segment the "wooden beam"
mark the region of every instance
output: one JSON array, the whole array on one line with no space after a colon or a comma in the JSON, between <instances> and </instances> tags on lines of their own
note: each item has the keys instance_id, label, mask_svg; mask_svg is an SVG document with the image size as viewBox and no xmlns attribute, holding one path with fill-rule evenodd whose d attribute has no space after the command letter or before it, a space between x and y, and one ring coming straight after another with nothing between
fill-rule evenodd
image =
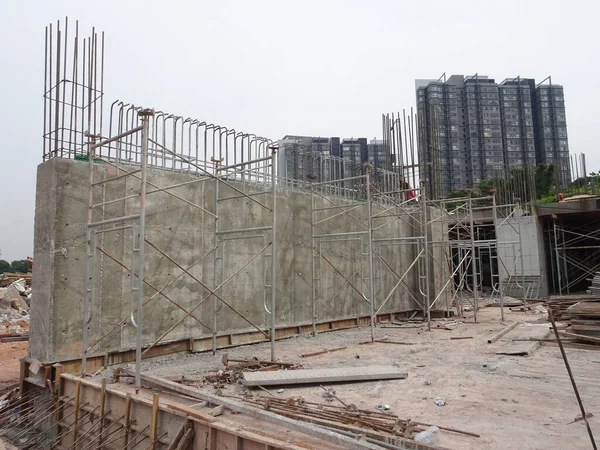
<instances>
[{"instance_id":1,"label":"wooden beam","mask_svg":"<svg viewBox=\"0 0 600 450\"><path fill-rule=\"evenodd\" d=\"M150 439L153 449L156 449L157 439L158 422L159 404L159 394L155 393L153 396L153 400L151 420L150 431Z\"/></svg>"},{"instance_id":2,"label":"wooden beam","mask_svg":"<svg viewBox=\"0 0 600 450\"><path fill-rule=\"evenodd\" d=\"M125 447L126 449L129 443L129 432L131 424L130 420L131 414L131 407L132 399L131 394L128 393L126 396L125 405L125 413L124 411L125 419L125 428L126 432L124 438L125 443Z\"/></svg>"},{"instance_id":3,"label":"wooden beam","mask_svg":"<svg viewBox=\"0 0 600 450\"><path fill-rule=\"evenodd\" d=\"M505 328L500 332L488 340L488 345L497 341L503 336L515 328L521 323L519 322L518 321Z\"/></svg>"},{"instance_id":4,"label":"wooden beam","mask_svg":"<svg viewBox=\"0 0 600 450\"><path fill-rule=\"evenodd\" d=\"M98 437L98 448L102 448L102 440L104 429L104 425L105 421L104 416L105 411L106 389L106 379L107 378L103 377L101 383L100 401L99 422L100 433Z\"/></svg>"},{"instance_id":5,"label":"wooden beam","mask_svg":"<svg viewBox=\"0 0 600 450\"><path fill-rule=\"evenodd\" d=\"M75 450L75 447L77 432L80 401L81 384L81 380L77 380L75 389L74 406L73 404L74 410L73 426L72 435L72 443L70 447L71 449Z\"/></svg>"},{"instance_id":6,"label":"wooden beam","mask_svg":"<svg viewBox=\"0 0 600 450\"><path fill-rule=\"evenodd\" d=\"M582 340L595 343L600 344L600 338L578 334L568 332L564 331L561 331L561 334L578 339L578 340Z\"/></svg>"}]
</instances>

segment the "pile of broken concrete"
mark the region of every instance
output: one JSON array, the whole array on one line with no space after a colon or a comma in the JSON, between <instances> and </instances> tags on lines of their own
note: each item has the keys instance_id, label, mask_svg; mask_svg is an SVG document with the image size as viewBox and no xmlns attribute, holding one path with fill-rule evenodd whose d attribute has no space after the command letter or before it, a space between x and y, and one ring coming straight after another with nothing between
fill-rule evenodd
<instances>
[{"instance_id":1,"label":"pile of broken concrete","mask_svg":"<svg viewBox=\"0 0 600 450\"><path fill-rule=\"evenodd\" d=\"M31 288L26 285L26 280L21 278L14 281L0 278L0 308L0 335L19 335L28 333L30 318L29 313L32 294L31 293Z\"/></svg>"}]
</instances>

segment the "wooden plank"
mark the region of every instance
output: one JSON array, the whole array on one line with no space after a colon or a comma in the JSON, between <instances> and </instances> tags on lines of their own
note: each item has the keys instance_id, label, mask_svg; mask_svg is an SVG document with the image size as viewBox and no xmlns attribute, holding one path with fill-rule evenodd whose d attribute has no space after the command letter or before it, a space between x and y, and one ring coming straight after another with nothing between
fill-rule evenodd
<instances>
[{"instance_id":1,"label":"wooden plank","mask_svg":"<svg viewBox=\"0 0 600 450\"><path fill-rule=\"evenodd\" d=\"M561 331L561 334L581 340L582 340L595 343L600 344L600 338L599 338L588 336L572 333Z\"/></svg>"},{"instance_id":2,"label":"wooden plank","mask_svg":"<svg viewBox=\"0 0 600 450\"><path fill-rule=\"evenodd\" d=\"M101 381L100 398L99 425L100 433L98 437L98 448L102 448L102 439L104 432L105 418L103 417L105 412L106 398L106 379L104 376Z\"/></svg>"},{"instance_id":3,"label":"wooden plank","mask_svg":"<svg viewBox=\"0 0 600 450\"><path fill-rule=\"evenodd\" d=\"M509 326L508 326L499 333L492 337L493 338L488 339L488 345L497 341L503 336L515 328L520 324L520 322L516 322Z\"/></svg>"},{"instance_id":4,"label":"wooden plank","mask_svg":"<svg viewBox=\"0 0 600 450\"><path fill-rule=\"evenodd\" d=\"M157 441L158 420L159 404L159 394L155 393L153 396L153 400L151 420L150 431L150 440L153 449L156 449Z\"/></svg>"},{"instance_id":5,"label":"wooden plank","mask_svg":"<svg viewBox=\"0 0 600 450\"><path fill-rule=\"evenodd\" d=\"M81 380L77 380L76 383L75 391L74 406L73 404L74 410L73 426L72 435L72 443L70 447L72 449L74 449L78 428L78 422L79 410L80 400L81 384Z\"/></svg>"},{"instance_id":6,"label":"wooden plank","mask_svg":"<svg viewBox=\"0 0 600 450\"><path fill-rule=\"evenodd\" d=\"M132 398L130 394L126 394L125 406L125 410L124 414L125 418L125 428L126 432L124 438L125 443L125 447L127 448L129 440L129 434L131 423L131 410Z\"/></svg>"},{"instance_id":7,"label":"wooden plank","mask_svg":"<svg viewBox=\"0 0 600 450\"><path fill-rule=\"evenodd\" d=\"M337 382L364 381L371 380L399 379L403 379L407 377L406 373L397 368L388 366L364 366L362 367L352 367L321 369L306 369L290 371L266 372L246 372L242 374L242 378L245 385L250 386L263 386L286 385L307 384Z\"/></svg>"},{"instance_id":8,"label":"wooden plank","mask_svg":"<svg viewBox=\"0 0 600 450\"><path fill-rule=\"evenodd\" d=\"M314 437L346 448L379 450L381 448L365 442L358 442L354 439L335 433L307 423L303 423L266 411L242 404L238 402L225 397L221 397L209 394L190 387L184 386L159 377L142 374L141 379L147 383L200 400L203 400L216 405L222 405L228 409L241 413L254 418L293 430L310 435ZM129 375L135 375L133 371L127 370L122 371Z\"/></svg>"}]
</instances>

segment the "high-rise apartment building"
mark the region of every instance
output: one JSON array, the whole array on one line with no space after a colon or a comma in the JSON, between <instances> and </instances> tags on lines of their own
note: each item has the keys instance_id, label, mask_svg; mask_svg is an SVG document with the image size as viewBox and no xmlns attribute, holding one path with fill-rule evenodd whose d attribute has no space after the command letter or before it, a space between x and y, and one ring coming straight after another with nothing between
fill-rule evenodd
<instances>
[{"instance_id":1,"label":"high-rise apartment building","mask_svg":"<svg viewBox=\"0 0 600 450\"><path fill-rule=\"evenodd\" d=\"M538 85L536 88L534 104L535 138L536 158L539 163L555 163L555 170L558 169L559 183L563 185L571 180L569 153L564 96L564 90L562 86L548 83Z\"/></svg>"},{"instance_id":2,"label":"high-rise apartment building","mask_svg":"<svg viewBox=\"0 0 600 450\"><path fill-rule=\"evenodd\" d=\"M334 170L330 160L329 156L337 156L340 152L340 139L337 137L320 137L287 135L279 141L278 170L278 177L287 180L292 180L307 181L313 177L318 181L328 181L335 177Z\"/></svg>"},{"instance_id":3,"label":"high-rise apartment building","mask_svg":"<svg viewBox=\"0 0 600 450\"><path fill-rule=\"evenodd\" d=\"M560 182L564 184L570 180L568 150L563 87L549 84L536 85L534 79L508 79L499 84L489 77L477 75L471 76L454 75L446 79L416 81L419 140L419 155L421 163L429 163L429 170L424 171L430 191L443 196L454 190L477 187L481 181L500 175L509 176L512 169L543 163L554 163L560 175ZM431 168L434 160L438 173L433 177ZM440 185L434 188L434 182Z\"/></svg>"},{"instance_id":4,"label":"high-rise apartment building","mask_svg":"<svg viewBox=\"0 0 600 450\"><path fill-rule=\"evenodd\" d=\"M391 169L391 156L389 151L384 140L372 139L367 145L367 152L366 161L370 162L375 168L379 168L389 170Z\"/></svg>"},{"instance_id":5,"label":"high-rise apartment building","mask_svg":"<svg viewBox=\"0 0 600 450\"><path fill-rule=\"evenodd\" d=\"M535 92L535 83L533 79L525 79L517 78L503 81L499 86L500 94L500 107L503 131L503 148L505 165L508 170L532 165L537 163L535 151L533 109L532 99Z\"/></svg>"},{"instance_id":6,"label":"high-rise apartment building","mask_svg":"<svg viewBox=\"0 0 600 450\"><path fill-rule=\"evenodd\" d=\"M362 165L367 162L371 163L377 168L390 170L391 164L391 157L389 148L383 140L373 139L368 143L366 138L349 138L340 140L340 137L322 137L287 135L279 141L278 168L278 177L287 180L296 180L305 181L312 179L319 181L327 181L356 175L362 172Z\"/></svg>"},{"instance_id":7,"label":"high-rise apartment building","mask_svg":"<svg viewBox=\"0 0 600 450\"><path fill-rule=\"evenodd\" d=\"M341 157L349 160L355 163L360 164L366 162L367 154L367 138L348 138L342 140L341 145Z\"/></svg>"}]
</instances>

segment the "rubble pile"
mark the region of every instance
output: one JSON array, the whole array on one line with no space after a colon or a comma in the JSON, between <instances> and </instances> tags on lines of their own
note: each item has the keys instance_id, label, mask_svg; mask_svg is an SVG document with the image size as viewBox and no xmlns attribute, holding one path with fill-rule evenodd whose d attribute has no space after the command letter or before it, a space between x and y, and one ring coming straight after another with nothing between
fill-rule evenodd
<instances>
[{"instance_id":1,"label":"rubble pile","mask_svg":"<svg viewBox=\"0 0 600 450\"><path fill-rule=\"evenodd\" d=\"M30 279L10 277L11 276L0 276L0 336L13 336L24 335L28 333L30 320L29 313L32 295L30 286L29 285Z\"/></svg>"}]
</instances>

